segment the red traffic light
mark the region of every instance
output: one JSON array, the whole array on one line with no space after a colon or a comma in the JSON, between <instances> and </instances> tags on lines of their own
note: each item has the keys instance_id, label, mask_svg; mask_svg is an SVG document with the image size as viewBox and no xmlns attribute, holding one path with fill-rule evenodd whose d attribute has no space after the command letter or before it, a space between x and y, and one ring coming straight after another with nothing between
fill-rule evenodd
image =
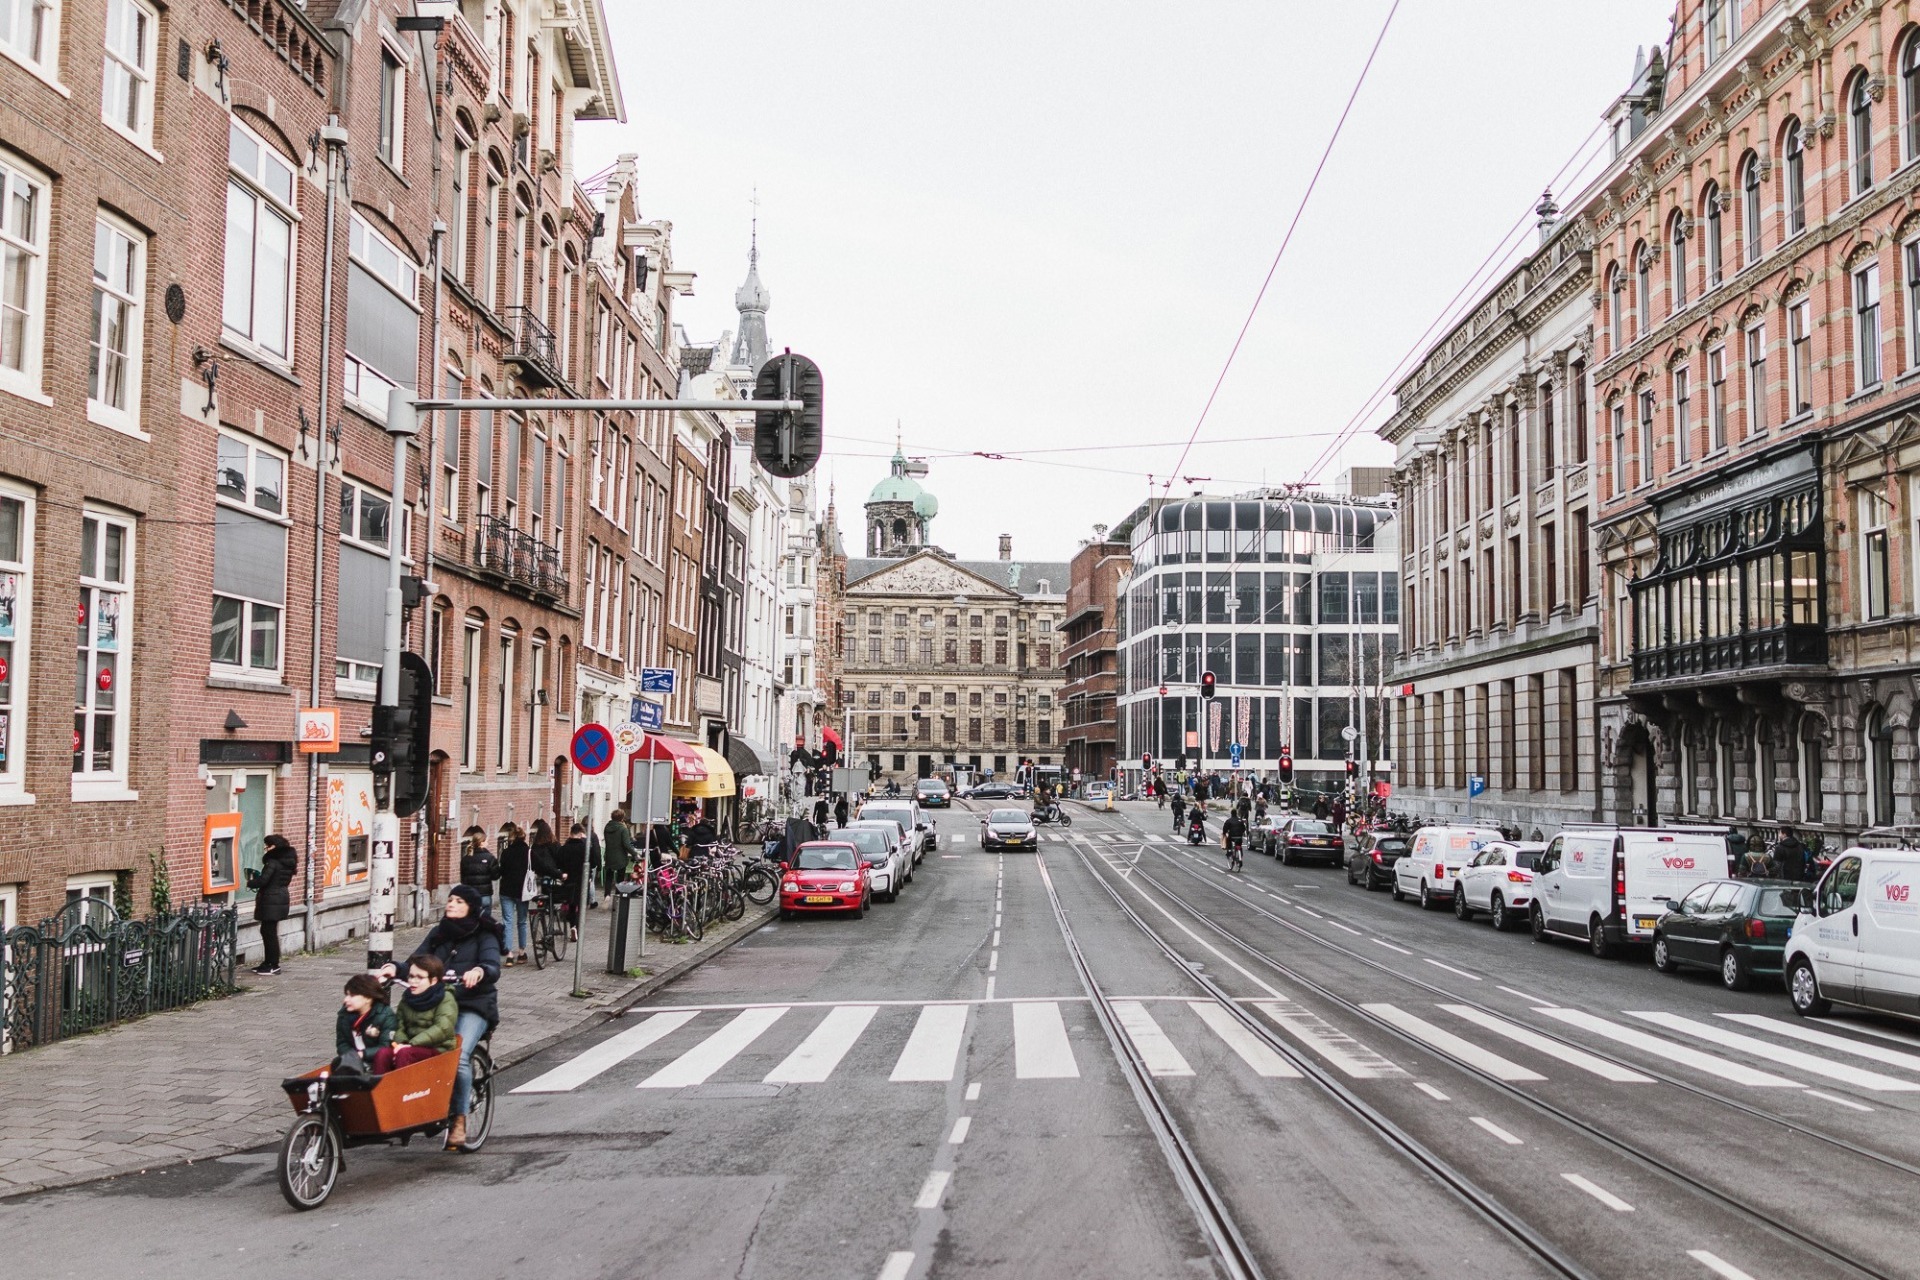
<instances>
[{"instance_id":1,"label":"red traffic light","mask_svg":"<svg viewBox=\"0 0 1920 1280\"><path fill-rule=\"evenodd\" d=\"M1216 696L1216 678L1214 673L1210 671L1204 671L1201 678L1201 697L1210 699Z\"/></svg>"},{"instance_id":2,"label":"red traffic light","mask_svg":"<svg viewBox=\"0 0 1920 1280\"><path fill-rule=\"evenodd\" d=\"M1163 698L1167 696L1168 692L1167 686L1163 684L1164 685L1159 686L1158 695Z\"/></svg>"}]
</instances>

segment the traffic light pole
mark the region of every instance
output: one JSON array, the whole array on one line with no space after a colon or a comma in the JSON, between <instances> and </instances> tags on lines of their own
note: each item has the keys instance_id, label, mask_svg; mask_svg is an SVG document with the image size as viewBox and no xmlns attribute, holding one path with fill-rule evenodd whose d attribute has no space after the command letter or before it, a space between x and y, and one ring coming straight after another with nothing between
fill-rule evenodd
<instances>
[{"instance_id":1,"label":"traffic light pole","mask_svg":"<svg viewBox=\"0 0 1920 1280\"><path fill-rule=\"evenodd\" d=\"M418 432L418 417L410 412L390 413L387 428L393 442L393 470L390 512L388 581L385 593L382 661L378 703L391 708L399 703L401 654L403 647L403 561L406 550L400 543L407 524L403 519L408 441ZM390 772L383 780L376 771L369 866L369 914L367 968L372 971L392 962L394 917L397 905L397 853L401 823L394 803L394 778ZM391 396L395 401L405 396L404 390L396 388Z\"/></svg>"}]
</instances>

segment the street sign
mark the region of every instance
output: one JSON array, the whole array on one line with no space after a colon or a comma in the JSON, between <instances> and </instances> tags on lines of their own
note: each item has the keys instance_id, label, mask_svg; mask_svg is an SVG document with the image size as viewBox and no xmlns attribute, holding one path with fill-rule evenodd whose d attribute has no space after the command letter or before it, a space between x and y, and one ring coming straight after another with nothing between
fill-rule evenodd
<instances>
[{"instance_id":1,"label":"street sign","mask_svg":"<svg viewBox=\"0 0 1920 1280\"><path fill-rule=\"evenodd\" d=\"M1474 774L1469 776L1468 783L1468 791L1469 797L1477 797L1485 793L1487 788L1486 779L1483 775Z\"/></svg>"},{"instance_id":2,"label":"street sign","mask_svg":"<svg viewBox=\"0 0 1920 1280\"><path fill-rule=\"evenodd\" d=\"M636 825L642 828L672 821L672 804L673 766L671 761L649 761L636 758L629 762L629 785L630 815Z\"/></svg>"},{"instance_id":3,"label":"street sign","mask_svg":"<svg viewBox=\"0 0 1920 1280\"><path fill-rule=\"evenodd\" d=\"M641 673L641 692L646 693L670 694L675 692L675 669L669 668L643 667Z\"/></svg>"},{"instance_id":4,"label":"street sign","mask_svg":"<svg viewBox=\"0 0 1920 1280\"><path fill-rule=\"evenodd\" d=\"M612 734L605 726L598 723L590 723L580 727L572 736L569 753L574 764L583 774L598 775L610 767L615 757L616 745Z\"/></svg>"},{"instance_id":5,"label":"street sign","mask_svg":"<svg viewBox=\"0 0 1920 1280\"><path fill-rule=\"evenodd\" d=\"M304 754L336 753L339 749L339 734L338 711L334 709L316 709L302 708L297 712L296 739L297 749ZM0 661L0 680L4 680L4 663Z\"/></svg>"},{"instance_id":6,"label":"street sign","mask_svg":"<svg viewBox=\"0 0 1920 1280\"><path fill-rule=\"evenodd\" d=\"M617 748L623 754L629 755L638 751L644 742L645 734L639 725L630 721L613 728L613 734Z\"/></svg>"},{"instance_id":7,"label":"street sign","mask_svg":"<svg viewBox=\"0 0 1920 1280\"><path fill-rule=\"evenodd\" d=\"M1356 727L1352 725L1347 725L1341 729L1341 735L1344 740L1350 742L1356 740L1359 735Z\"/></svg>"},{"instance_id":8,"label":"street sign","mask_svg":"<svg viewBox=\"0 0 1920 1280\"><path fill-rule=\"evenodd\" d=\"M634 721L641 729L651 732L658 732L663 727L663 710L659 703L639 702L637 706L637 713Z\"/></svg>"},{"instance_id":9,"label":"street sign","mask_svg":"<svg viewBox=\"0 0 1920 1280\"><path fill-rule=\"evenodd\" d=\"M1243 757L1243 747L1241 743L1235 742L1230 745L1230 768L1241 768Z\"/></svg>"}]
</instances>

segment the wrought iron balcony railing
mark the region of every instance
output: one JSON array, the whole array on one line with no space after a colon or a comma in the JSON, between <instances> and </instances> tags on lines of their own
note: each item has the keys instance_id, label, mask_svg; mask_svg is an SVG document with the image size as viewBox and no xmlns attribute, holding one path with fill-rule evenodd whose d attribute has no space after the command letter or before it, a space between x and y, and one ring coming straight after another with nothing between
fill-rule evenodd
<instances>
[{"instance_id":1,"label":"wrought iron balcony railing","mask_svg":"<svg viewBox=\"0 0 1920 1280\"><path fill-rule=\"evenodd\" d=\"M472 563L474 567L498 579L502 585L519 589L536 597L562 601L567 597L569 585L563 570L559 549L515 528L500 517L487 515L479 517L472 549Z\"/></svg>"},{"instance_id":2,"label":"wrought iron balcony railing","mask_svg":"<svg viewBox=\"0 0 1920 1280\"><path fill-rule=\"evenodd\" d=\"M1829 661L1826 629L1818 625L1796 624L1740 633L1638 651L1633 656L1633 678L1636 683L1678 680L1714 681L1733 678L1765 668L1787 666L1823 666Z\"/></svg>"},{"instance_id":3,"label":"wrought iron balcony railing","mask_svg":"<svg viewBox=\"0 0 1920 1280\"><path fill-rule=\"evenodd\" d=\"M506 359L520 368L522 380L534 387L564 387L556 335L527 305L507 306L503 317L511 333L505 354Z\"/></svg>"}]
</instances>

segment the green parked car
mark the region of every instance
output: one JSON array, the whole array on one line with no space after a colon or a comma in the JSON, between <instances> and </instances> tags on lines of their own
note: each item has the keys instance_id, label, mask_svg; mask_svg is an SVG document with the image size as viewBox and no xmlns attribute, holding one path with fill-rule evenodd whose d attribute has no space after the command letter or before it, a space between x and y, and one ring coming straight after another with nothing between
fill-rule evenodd
<instances>
[{"instance_id":1,"label":"green parked car","mask_svg":"<svg viewBox=\"0 0 1920 1280\"><path fill-rule=\"evenodd\" d=\"M1779 978L1788 935L1810 887L1794 880L1714 880L1701 883L1679 900L1670 900L1654 931L1653 962L1661 972L1673 973L1688 967L1717 971L1727 989L1744 991L1756 976Z\"/></svg>"}]
</instances>

